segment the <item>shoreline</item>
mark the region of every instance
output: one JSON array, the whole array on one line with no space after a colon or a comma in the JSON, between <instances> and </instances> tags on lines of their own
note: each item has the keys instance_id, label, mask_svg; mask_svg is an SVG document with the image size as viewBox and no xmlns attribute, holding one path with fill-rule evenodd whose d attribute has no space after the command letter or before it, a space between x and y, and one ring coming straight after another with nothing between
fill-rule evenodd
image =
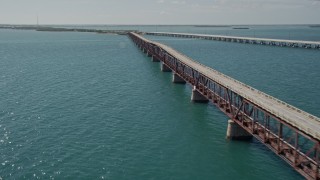
<instances>
[{"instance_id":1,"label":"shoreline","mask_svg":"<svg viewBox=\"0 0 320 180\"><path fill-rule=\"evenodd\" d=\"M24 30L31 30L49 32L90 32L102 34L113 34L122 35L126 35L130 32L139 32L136 30L107 30L89 29L71 28L58 28L46 26L25 26L17 25L19 26L13 25L14 26L8 25L0 25L0 29L5 29Z\"/></svg>"}]
</instances>

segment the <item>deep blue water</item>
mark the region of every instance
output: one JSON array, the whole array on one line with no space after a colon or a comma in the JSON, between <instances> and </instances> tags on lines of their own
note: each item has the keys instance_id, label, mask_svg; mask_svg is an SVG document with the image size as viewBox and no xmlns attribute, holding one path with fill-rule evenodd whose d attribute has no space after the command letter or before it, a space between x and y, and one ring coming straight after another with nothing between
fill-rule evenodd
<instances>
[{"instance_id":1,"label":"deep blue water","mask_svg":"<svg viewBox=\"0 0 320 180\"><path fill-rule=\"evenodd\" d=\"M210 104L198 104L190 102L191 88L186 85L178 85L171 83L171 74L160 72L159 63L154 63L136 48L129 38L124 36L83 33L47 32L0 30L0 177L6 179L182 179L303 179L292 168L257 141L246 142L225 140L227 117ZM198 40L176 39L161 37L148 37L163 42L204 63L231 76L279 98L318 115L319 100L318 96L314 96L319 89L319 73L314 70L319 69L319 51L278 48L231 43Z\"/></svg>"}]
</instances>

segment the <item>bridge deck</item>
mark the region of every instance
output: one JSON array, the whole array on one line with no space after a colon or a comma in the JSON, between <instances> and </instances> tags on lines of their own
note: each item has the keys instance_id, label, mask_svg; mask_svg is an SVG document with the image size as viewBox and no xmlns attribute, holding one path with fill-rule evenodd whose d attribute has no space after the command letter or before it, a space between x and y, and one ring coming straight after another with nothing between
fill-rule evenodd
<instances>
[{"instance_id":1,"label":"bridge deck","mask_svg":"<svg viewBox=\"0 0 320 180\"><path fill-rule=\"evenodd\" d=\"M200 34L184 33L180 33L162 32L148 32L145 34L154 35L168 35L187 36L192 36L200 38L206 38L204 37L215 38L216 38L235 39L253 41L262 42L275 42L280 43L297 44L310 45L314 45L315 49L317 46L319 49L320 45L320 42L318 41L309 41L295 40L277 39L262 38L248 37L232 36L216 35Z\"/></svg>"},{"instance_id":2,"label":"bridge deck","mask_svg":"<svg viewBox=\"0 0 320 180\"><path fill-rule=\"evenodd\" d=\"M137 34L134 34L145 41L151 43L160 47L182 62L200 72L204 75L213 80L235 92L258 106L263 108L271 114L281 119L287 123L295 127L310 136L316 139L320 140L320 120L319 118L301 110L288 104L273 97L262 92L247 85L236 80L213 69L203 65L180 53L166 45L156 42L151 41Z\"/></svg>"}]
</instances>

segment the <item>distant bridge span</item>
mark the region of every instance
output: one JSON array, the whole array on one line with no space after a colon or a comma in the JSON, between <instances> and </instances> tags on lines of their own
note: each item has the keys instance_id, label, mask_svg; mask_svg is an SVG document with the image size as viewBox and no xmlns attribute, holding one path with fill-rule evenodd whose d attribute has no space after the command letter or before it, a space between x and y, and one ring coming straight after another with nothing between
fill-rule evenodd
<instances>
[{"instance_id":1,"label":"distant bridge span","mask_svg":"<svg viewBox=\"0 0 320 180\"><path fill-rule=\"evenodd\" d=\"M301 110L249 86L195 61L166 45L149 40L136 33L129 33L129 35L138 47L156 62L161 62L161 67L162 71L173 71L173 82L178 83L188 83L193 86L192 95L192 100L196 102L206 102L210 101L229 117L227 135L231 139L237 139L255 137L288 163L298 172L308 179L320 180L319 164L320 156L320 120L319 118Z\"/></svg>"},{"instance_id":2,"label":"distant bridge span","mask_svg":"<svg viewBox=\"0 0 320 180\"><path fill-rule=\"evenodd\" d=\"M193 38L211 40L242 43L257 44L274 46L289 47L302 48L311 49L319 49L320 51L320 42L314 41L291 40L279 39L260 38L250 37L228 36L220 35L199 34L183 33L160 32L159 32L145 32L144 34L150 35L163 36L177 37L186 38Z\"/></svg>"}]
</instances>

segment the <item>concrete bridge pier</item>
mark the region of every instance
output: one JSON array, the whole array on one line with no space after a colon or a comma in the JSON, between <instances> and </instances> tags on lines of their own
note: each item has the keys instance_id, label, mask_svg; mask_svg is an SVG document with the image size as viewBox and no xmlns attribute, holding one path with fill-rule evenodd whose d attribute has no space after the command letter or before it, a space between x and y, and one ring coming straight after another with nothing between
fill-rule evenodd
<instances>
[{"instance_id":1,"label":"concrete bridge pier","mask_svg":"<svg viewBox=\"0 0 320 180\"><path fill-rule=\"evenodd\" d=\"M172 71L167 65L162 62L161 65L161 71L164 72L171 72Z\"/></svg>"},{"instance_id":2,"label":"concrete bridge pier","mask_svg":"<svg viewBox=\"0 0 320 180\"><path fill-rule=\"evenodd\" d=\"M195 86L194 86L192 90L192 93L191 100L194 102L207 103L209 100L204 96L200 93L198 91Z\"/></svg>"},{"instance_id":3,"label":"concrete bridge pier","mask_svg":"<svg viewBox=\"0 0 320 180\"><path fill-rule=\"evenodd\" d=\"M152 57L152 55L148 50L147 53L147 57Z\"/></svg>"},{"instance_id":4,"label":"concrete bridge pier","mask_svg":"<svg viewBox=\"0 0 320 180\"><path fill-rule=\"evenodd\" d=\"M153 56L152 55L151 61L154 62L160 62L160 61L157 57Z\"/></svg>"},{"instance_id":5,"label":"concrete bridge pier","mask_svg":"<svg viewBox=\"0 0 320 180\"><path fill-rule=\"evenodd\" d=\"M175 73L173 73L172 82L175 83L180 84L184 84L187 82L185 80Z\"/></svg>"},{"instance_id":6,"label":"concrete bridge pier","mask_svg":"<svg viewBox=\"0 0 320 180\"><path fill-rule=\"evenodd\" d=\"M232 140L250 140L253 136L240 126L235 122L232 120L228 120L228 122L227 133L226 138Z\"/></svg>"}]
</instances>

